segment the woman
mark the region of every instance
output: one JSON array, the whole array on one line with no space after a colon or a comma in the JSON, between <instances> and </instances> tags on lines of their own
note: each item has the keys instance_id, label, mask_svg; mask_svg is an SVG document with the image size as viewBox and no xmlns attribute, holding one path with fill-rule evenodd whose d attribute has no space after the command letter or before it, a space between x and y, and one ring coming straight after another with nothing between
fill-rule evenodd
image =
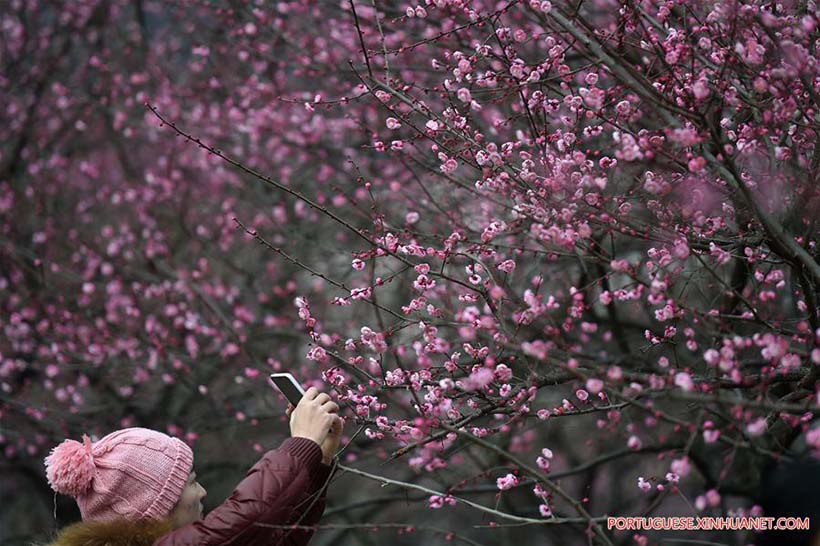
<instances>
[{"instance_id":1,"label":"woman","mask_svg":"<svg viewBox=\"0 0 820 546\"><path fill-rule=\"evenodd\" d=\"M148 429L132 428L116 431L93 443L86 435L83 443L68 439L57 446L45 460L48 482L55 491L75 497L81 511L82 521L67 527L58 534L50 546L260 546L264 545L301 546L308 542L314 531L287 527L316 525L324 510L326 491L343 427L343 420L337 415L339 407L325 394L312 387L308 389L296 407L289 406L291 436L277 449L269 451L254 465L229 498L203 518L201 501L207 493L196 481L191 449L181 440Z\"/></svg>"}]
</instances>

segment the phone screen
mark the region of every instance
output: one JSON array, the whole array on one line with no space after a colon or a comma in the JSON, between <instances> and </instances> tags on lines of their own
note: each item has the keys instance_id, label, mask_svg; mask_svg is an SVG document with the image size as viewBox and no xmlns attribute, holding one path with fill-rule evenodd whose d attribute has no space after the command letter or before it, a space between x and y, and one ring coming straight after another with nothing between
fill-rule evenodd
<instances>
[{"instance_id":1,"label":"phone screen","mask_svg":"<svg viewBox=\"0 0 820 546\"><path fill-rule=\"evenodd\" d=\"M271 379L276 386L293 406L297 406L303 395L303 394L288 376L271 376Z\"/></svg>"}]
</instances>

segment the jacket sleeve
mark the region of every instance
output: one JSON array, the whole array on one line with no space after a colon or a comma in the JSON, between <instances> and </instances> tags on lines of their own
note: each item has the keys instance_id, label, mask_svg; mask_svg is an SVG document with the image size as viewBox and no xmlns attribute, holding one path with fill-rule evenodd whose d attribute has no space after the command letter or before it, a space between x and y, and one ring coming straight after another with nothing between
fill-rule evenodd
<instances>
[{"instance_id":1,"label":"jacket sleeve","mask_svg":"<svg viewBox=\"0 0 820 546\"><path fill-rule=\"evenodd\" d=\"M316 530L308 528L317 525L325 509L327 486L336 468L335 464L327 465L320 463L318 471L313 475L307 491L302 496L287 524L299 526L299 528L277 530L279 534L274 534L277 540L271 543L277 546L306 546Z\"/></svg>"},{"instance_id":2,"label":"jacket sleeve","mask_svg":"<svg viewBox=\"0 0 820 546\"><path fill-rule=\"evenodd\" d=\"M253 466L228 499L212 511L203 519L170 532L156 541L153 546L269 546L273 545L290 546L304 546L312 535L312 531L285 529L280 528L302 519L298 525L312 525L320 518L324 508L324 495L327 487L322 487L329 476L329 466L321 464L322 454L320 446L310 439L297 437L285 440L279 448L268 452ZM315 497L316 501L305 515L305 511Z\"/></svg>"}]
</instances>

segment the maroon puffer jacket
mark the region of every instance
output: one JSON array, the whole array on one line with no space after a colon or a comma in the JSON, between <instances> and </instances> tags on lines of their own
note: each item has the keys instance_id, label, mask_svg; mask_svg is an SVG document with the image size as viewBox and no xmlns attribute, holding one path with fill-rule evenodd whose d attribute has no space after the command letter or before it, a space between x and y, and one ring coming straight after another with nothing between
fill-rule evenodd
<instances>
[{"instance_id":1,"label":"maroon puffer jacket","mask_svg":"<svg viewBox=\"0 0 820 546\"><path fill-rule=\"evenodd\" d=\"M269 451L253 466L228 499L209 513L203 519L170 532L155 541L153 546L305 546L314 532L306 529L287 529L288 525L310 526L316 524L324 511L327 486L333 466L323 464L321 447L311 439L298 437L285 440L278 449Z\"/></svg>"}]
</instances>

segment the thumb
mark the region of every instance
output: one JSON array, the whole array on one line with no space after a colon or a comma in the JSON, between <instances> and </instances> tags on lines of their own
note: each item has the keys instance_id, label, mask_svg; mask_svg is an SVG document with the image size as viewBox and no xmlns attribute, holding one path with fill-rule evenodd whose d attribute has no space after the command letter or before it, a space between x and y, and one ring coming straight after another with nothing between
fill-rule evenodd
<instances>
[{"instance_id":1,"label":"thumb","mask_svg":"<svg viewBox=\"0 0 820 546\"><path fill-rule=\"evenodd\" d=\"M286 410L286 414L288 417L289 426L292 428L295 416L294 411L295 407L290 404Z\"/></svg>"},{"instance_id":2,"label":"thumb","mask_svg":"<svg viewBox=\"0 0 820 546\"><path fill-rule=\"evenodd\" d=\"M331 430L332 434L336 435L340 435L342 433L344 425L344 419L337 416L333 421Z\"/></svg>"}]
</instances>

